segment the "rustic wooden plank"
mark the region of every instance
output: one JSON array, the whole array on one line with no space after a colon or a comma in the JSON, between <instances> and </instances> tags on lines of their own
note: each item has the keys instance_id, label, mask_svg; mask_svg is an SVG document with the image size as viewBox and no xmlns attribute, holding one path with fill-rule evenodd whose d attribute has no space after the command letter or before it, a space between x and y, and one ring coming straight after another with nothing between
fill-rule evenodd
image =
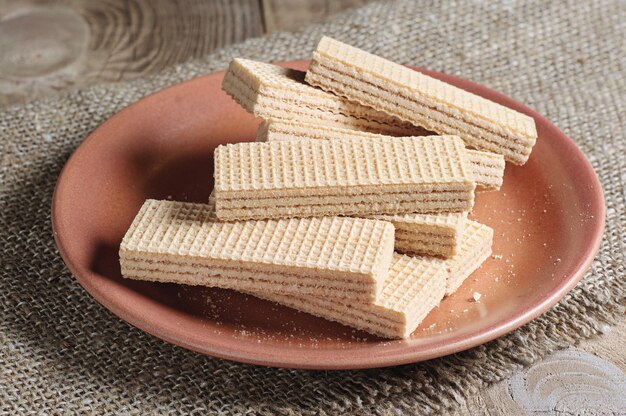
<instances>
[{"instance_id":1,"label":"rustic wooden plank","mask_svg":"<svg viewBox=\"0 0 626 416\"><path fill-rule=\"evenodd\" d=\"M137 78L160 70L169 65L205 55L218 48L264 34L261 7L258 0L187 0L181 1L159 0L86 0L82 1L62 0L44 2L33 0L0 0L0 105L21 102L56 91L82 86L97 82Z\"/></svg>"},{"instance_id":2,"label":"rustic wooden plank","mask_svg":"<svg viewBox=\"0 0 626 416\"><path fill-rule=\"evenodd\" d=\"M373 0L261 0L263 5L263 13L267 32L270 33L278 31L293 31L300 30L308 24L314 22L318 22L331 15L352 7L356 7L372 1Z\"/></svg>"}]
</instances>

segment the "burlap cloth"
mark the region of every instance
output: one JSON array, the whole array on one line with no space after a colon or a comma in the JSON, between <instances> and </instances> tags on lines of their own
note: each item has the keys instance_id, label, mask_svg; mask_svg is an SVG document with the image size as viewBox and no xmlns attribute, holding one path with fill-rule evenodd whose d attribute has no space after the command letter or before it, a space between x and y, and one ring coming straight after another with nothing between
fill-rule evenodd
<instances>
[{"instance_id":1,"label":"burlap cloth","mask_svg":"<svg viewBox=\"0 0 626 416\"><path fill-rule=\"evenodd\" d=\"M472 2L419 4L411 1L369 5L297 34L281 33L228 48L202 59L175 67L149 79L97 86L0 112L0 144L2 159L0 173L1 326L0 339L0 414L84 412L126 414L165 413L273 413L296 414L378 413L382 414L442 412L450 409L483 385L503 379L520 366L531 364L544 354L605 330L617 314L624 314L626 131L625 33L626 3L622 1L568 2ZM50 201L57 176L68 157L85 136L107 118L143 96L168 85L225 67L231 58L241 56L264 61L307 57L323 33L402 63L421 65L488 85L526 103L548 117L577 142L593 164L603 184L607 203L607 230L599 256L581 283L554 309L514 333L469 351L423 363L377 370L324 372L266 368L214 359L170 345L133 328L97 304L68 273L55 248L50 225Z\"/></svg>"}]
</instances>

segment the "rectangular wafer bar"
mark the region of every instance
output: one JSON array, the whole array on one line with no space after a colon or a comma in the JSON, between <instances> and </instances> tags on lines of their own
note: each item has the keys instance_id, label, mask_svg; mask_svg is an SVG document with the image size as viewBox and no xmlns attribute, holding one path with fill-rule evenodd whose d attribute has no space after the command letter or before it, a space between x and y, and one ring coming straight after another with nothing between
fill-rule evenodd
<instances>
[{"instance_id":1,"label":"rectangular wafer bar","mask_svg":"<svg viewBox=\"0 0 626 416\"><path fill-rule=\"evenodd\" d=\"M394 255L388 276L384 283L381 294L373 303L353 302L346 299L329 299L319 296L285 295L261 291L246 291L246 293L333 321L341 323L386 338L407 338L432 309L438 305L444 295L446 285L447 273L440 259L425 257L411 257L399 254Z\"/></svg>"},{"instance_id":2,"label":"rectangular wafer bar","mask_svg":"<svg viewBox=\"0 0 626 416\"><path fill-rule=\"evenodd\" d=\"M313 54L313 59L305 78L308 83L429 130L441 134L454 134L460 136L468 145L477 149L502 154L508 161L521 165L527 161L537 137L536 127L533 118L421 73L327 37L323 37Z\"/></svg>"},{"instance_id":3,"label":"rectangular wafer bar","mask_svg":"<svg viewBox=\"0 0 626 416\"><path fill-rule=\"evenodd\" d=\"M121 271L124 278L220 287L238 290L260 290L280 293L309 294L372 301L380 291L387 275L393 252L394 229L392 224L384 221L342 217L291 219L226 223L217 222L211 205L166 201L147 200L129 228L120 246Z\"/></svg>"},{"instance_id":4,"label":"rectangular wafer bar","mask_svg":"<svg viewBox=\"0 0 626 416\"><path fill-rule=\"evenodd\" d=\"M256 141L283 141L307 139L334 140L393 140L397 138L391 136L321 125L318 125L296 121L266 120L259 127L256 137ZM498 190L502 184L505 166L505 161L503 155L487 152L467 149L467 152L477 186Z\"/></svg>"},{"instance_id":5,"label":"rectangular wafer bar","mask_svg":"<svg viewBox=\"0 0 626 416\"><path fill-rule=\"evenodd\" d=\"M424 130L394 117L311 86L304 82L304 72L246 59L233 59L230 64L223 81L222 88L247 111L263 119L306 120L313 123L320 123L354 129L378 132L395 135L421 134Z\"/></svg>"},{"instance_id":6,"label":"rectangular wafer bar","mask_svg":"<svg viewBox=\"0 0 626 416\"><path fill-rule=\"evenodd\" d=\"M386 338L406 338L416 329L419 324L440 301L447 289L449 294L461 284L464 279L476 270L489 255L490 251L492 230L487 226L469 220L461 238L461 250L452 259L442 260L431 257L411 257L395 254L387 277L384 282L380 296L373 303L349 302L342 300L328 300L321 296L283 295L262 291L253 291L255 296L282 304L304 312L360 329Z\"/></svg>"},{"instance_id":7,"label":"rectangular wafer bar","mask_svg":"<svg viewBox=\"0 0 626 416\"><path fill-rule=\"evenodd\" d=\"M241 143L219 146L214 152L216 214L220 220L230 220L337 215L367 215L404 213L459 212L470 210L473 204L475 183L467 163L463 142L458 138L450 136L417 140L344 142L333 140L323 141L315 140Z\"/></svg>"}]
</instances>

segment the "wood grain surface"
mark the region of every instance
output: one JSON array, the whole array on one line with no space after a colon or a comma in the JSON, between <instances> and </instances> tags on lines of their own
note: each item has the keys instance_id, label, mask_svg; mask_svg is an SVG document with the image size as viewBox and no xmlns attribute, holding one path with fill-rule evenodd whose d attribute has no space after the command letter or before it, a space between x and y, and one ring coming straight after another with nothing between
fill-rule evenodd
<instances>
[{"instance_id":1,"label":"wood grain surface","mask_svg":"<svg viewBox=\"0 0 626 416\"><path fill-rule=\"evenodd\" d=\"M309 24L321 21L327 17L348 8L363 5L373 0L268 0L262 1L263 7L263 15L266 31L270 33L283 30L292 31L300 30Z\"/></svg>"},{"instance_id":2,"label":"wood grain surface","mask_svg":"<svg viewBox=\"0 0 626 416\"><path fill-rule=\"evenodd\" d=\"M170 65L204 55L218 48L266 33L284 30L296 30L349 7L360 5L370 0L214 0L153 0L149 1L133 0L0 0L0 106L23 102L52 93L104 81L112 81L136 78L155 72ZM573 348L554 353L530 368L518 372L509 379L487 388L460 407L458 415L626 414L626 348L623 344L626 336L626 317L617 326L607 330L608 334L585 341Z\"/></svg>"},{"instance_id":3,"label":"wood grain surface","mask_svg":"<svg viewBox=\"0 0 626 416\"><path fill-rule=\"evenodd\" d=\"M0 0L0 105L19 103L60 90L79 87L98 82L137 78L160 70L170 65L208 54L215 49L253 37L262 35L264 31L261 4L255 0L190 0L182 1L160 0L104 0L82 1L63 0L47 1L23 0Z\"/></svg>"},{"instance_id":4,"label":"wood grain surface","mask_svg":"<svg viewBox=\"0 0 626 416\"><path fill-rule=\"evenodd\" d=\"M623 317L615 327L604 327L605 333L601 336L590 338L573 347L553 353L526 369L519 370L508 379L482 390L479 395L471 398L458 409L455 416L476 415L615 415L626 415L626 348L623 343L626 336L626 318Z\"/></svg>"},{"instance_id":5,"label":"wood grain surface","mask_svg":"<svg viewBox=\"0 0 626 416\"><path fill-rule=\"evenodd\" d=\"M296 30L347 8L364 4L369 0L83 0L0 0L0 106L20 103L55 92L102 82L132 79L156 72L170 65L205 55L216 49L267 33L283 30Z\"/></svg>"}]
</instances>

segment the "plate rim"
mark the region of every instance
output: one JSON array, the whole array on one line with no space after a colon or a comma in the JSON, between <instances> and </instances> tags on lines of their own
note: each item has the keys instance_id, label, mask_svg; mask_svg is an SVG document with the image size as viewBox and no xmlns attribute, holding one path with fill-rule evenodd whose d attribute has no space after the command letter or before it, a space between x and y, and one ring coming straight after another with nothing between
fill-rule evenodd
<instances>
[{"instance_id":1,"label":"plate rim","mask_svg":"<svg viewBox=\"0 0 626 416\"><path fill-rule=\"evenodd\" d=\"M479 333L471 334L456 341L443 344L436 348L424 350L409 347L388 354L338 360L323 354L324 358L307 359L306 354L299 355L300 359L294 359L293 356L285 357L276 354L276 347L268 346L260 354L253 354L209 344L199 344L174 336L168 331L161 330L146 319L128 313L113 301L100 293L87 276L82 276L66 248L59 229L57 211L59 203L59 190L77 158L97 136L97 132L146 100L160 94L211 76L218 76L226 71L217 71L187 80L156 91L141 98L114 114L89 133L87 137L77 146L65 163L58 177L52 197L51 220L54 240L61 257L71 274L85 290L90 295L99 303L118 317L139 329L172 344L210 356L245 363L272 367L321 370L340 370L378 368L413 363L441 357L472 348L493 340L511 332L534 319L554 306L570 291L575 287L589 269L599 250L605 226L606 205L602 185L590 162L574 141L544 116L522 103L490 88L459 77L419 67L409 66L410 68L430 75L441 76L476 87L480 90L487 90L499 100L512 102L524 113L534 118L537 124L544 124L557 134L562 142L580 156L579 161L580 168L584 169L595 185L588 199L595 199L598 203L593 219L595 226L589 247L579 258L578 267L571 275L561 281L558 287L537 303L504 322L486 328ZM293 60L273 63L285 66L306 65L310 60Z\"/></svg>"}]
</instances>

